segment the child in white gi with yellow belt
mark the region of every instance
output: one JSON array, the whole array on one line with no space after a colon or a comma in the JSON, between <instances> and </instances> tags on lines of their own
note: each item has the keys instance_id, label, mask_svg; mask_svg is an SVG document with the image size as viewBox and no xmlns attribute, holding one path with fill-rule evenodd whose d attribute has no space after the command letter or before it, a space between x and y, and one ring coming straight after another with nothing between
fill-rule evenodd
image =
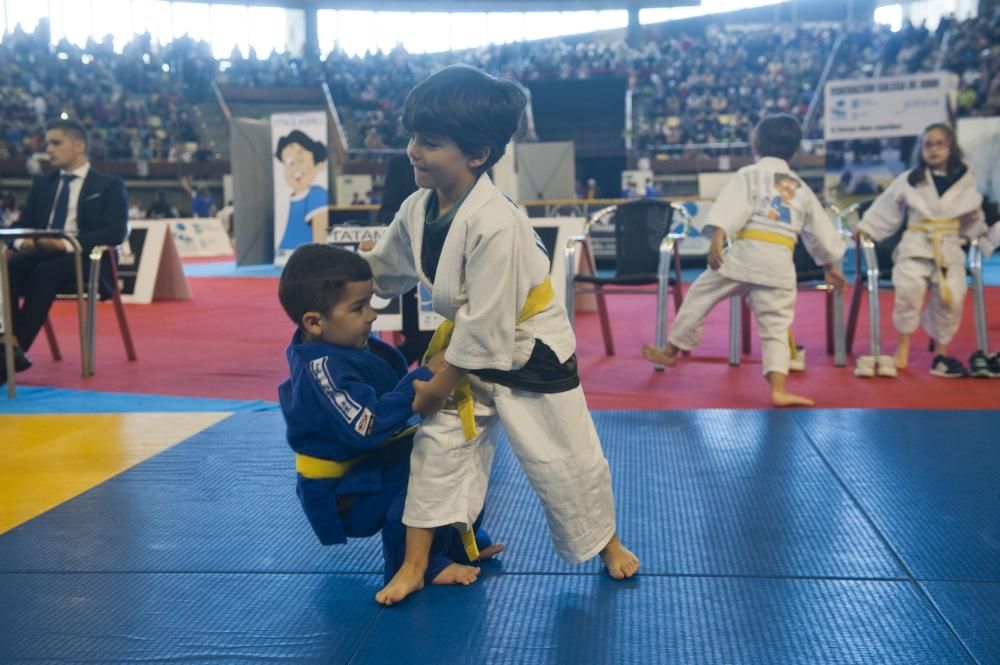
<instances>
[{"instance_id":1,"label":"child in white gi with yellow belt","mask_svg":"<svg viewBox=\"0 0 1000 665\"><path fill-rule=\"evenodd\" d=\"M431 289L434 310L448 320L432 340L430 352L445 345L448 366L427 383L415 381L414 409L428 416L415 437L403 523L408 526L406 558L398 573L375 598L382 604L393 605L422 586L433 527L452 524L467 529L482 508L498 426L502 426L521 465L541 501L555 549L567 562L578 563L600 554L612 578L634 576L640 562L617 538L610 472L579 384L575 356L575 339L563 305L555 298L549 278L550 260L525 215L494 186L485 172L498 161L517 127L527 99L519 87L470 67L452 66L433 75L414 88L403 105L403 124L411 134L408 152L420 190L407 199L374 249L365 253L373 271L376 291L383 295L404 293L421 281Z\"/></svg>"},{"instance_id":2,"label":"child in white gi with yellow belt","mask_svg":"<svg viewBox=\"0 0 1000 665\"><path fill-rule=\"evenodd\" d=\"M846 246L823 207L809 188L790 169L787 162L798 150L801 139L801 129L797 120L786 113L765 117L754 130L754 149L759 158L755 164L740 169L720 193L710 210L705 228L714 228L708 258L709 267L691 286L678 313L664 348L645 346L643 352L646 359L658 364L674 366L680 351L693 349L698 343L706 316L717 303L738 293L745 298L757 321L763 357L763 371L770 386L772 403L777 406L812 405L812 400L786 391L785 385L790 361L789 330L793 320L797 290L793 253L800 234L810 255L825 268L826 280L839 289L846 283L838 265Z\"/></svg>"},{"instance_id":3,"label":"child in white gi with yellow belt","mask_svg":"<svg viewBox=\"0 0 1000 665\"><path fill-rule=\"evenodd\" d=\"M988 230L981 207L982 201L972 172L963 162L954 131L946 124L933 124L925 130L920 140L915 168L897 177L869 208L854 231L855 236L863 234L877 241L890 237L905 223L907 228L893 254L892 280L895 292L893 322L899 336L894 359L897 368L908 366L911 335L921 323L933 341L935 354L930 370L933 375L948 378L967 376L968 372L957 358L949 356L948 347L960 325L967 286L963 240L984 236ZM970 359L970 364L977 372L998 362L977 350ZM931 292L929 305L924 310L924 300L929 287ZM991 251L992 245L984 241L983 250Z\"/></svg>"}]
</instances>

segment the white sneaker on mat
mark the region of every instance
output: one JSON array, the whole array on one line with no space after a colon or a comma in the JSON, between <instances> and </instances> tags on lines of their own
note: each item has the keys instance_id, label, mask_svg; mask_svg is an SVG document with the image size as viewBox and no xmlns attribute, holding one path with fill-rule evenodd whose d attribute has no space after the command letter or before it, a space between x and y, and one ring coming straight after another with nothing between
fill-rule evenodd
<instances>
[{"instance_id":1,"label":"white sneaker on mat","mask_svg":"<svg viewBox=\"0 0 1000 665\"><path fill-rule=\"evenodd\" d=\"M897 378L897 369L895 365L895 361L893 356L885 355L881 355L876 359L877 371L877 375L881 377L893 378Z\"/></svg>"},{"instance_id":2,"label":"white sneaker on mat","mask_svg":"<svg viewBox=\"0 0 1000 665\"><path fill-rule=\"evenodd\" d=\"M875 376L875 358L869 354L864 356L859 356L856 361L856 366L854 372L854 376L861 378L871 378Z\"/></svg>"},{"instance_id":3,"label":"white sneaker on mat","mask_svg":"<svg viewBox=\"0 0 1000 665\"><path fill-rule=\"evenodd\" d=\"M806 371L806 348L797 345L796 350L796 357L790 358L789 367L789 371L800 372Z\"/></svg>"}]
</instances>

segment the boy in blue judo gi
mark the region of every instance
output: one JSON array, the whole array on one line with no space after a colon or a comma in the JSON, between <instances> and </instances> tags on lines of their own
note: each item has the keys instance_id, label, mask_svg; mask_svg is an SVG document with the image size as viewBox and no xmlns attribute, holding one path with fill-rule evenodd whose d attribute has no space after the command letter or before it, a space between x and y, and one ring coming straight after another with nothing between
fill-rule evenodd
<instances>
[{"instance_id":1,"label":"boy in blue judo gi","mask_svg":"<svg viewBox=\"0 0 1000 665\"><path fill-rule=\"evenodd\" d=\"M279 399L287 426L287 441L296 453L297 493L306 516L322 544L344 544L348 537L369 537L381 531L386 581L390 580L403 562L406 534L402 521L412 444L414 379L428 381L444 361L438 357L410 373L400 351L370 335L376 312L371 308L372 274L366 261L352 252L327 245L311 244L299 247L287 261L279 282L279 300L297 328L286 352L291 377L279 386ZM466 564L475 557L475 546L465 548L453 528L441 528L436 534L425 581L436 584L469 584L475 581L480 569ZM495 556L504 546L491 544L485 531L476 530L479 561Z\"/></svg>"}]
</instances>

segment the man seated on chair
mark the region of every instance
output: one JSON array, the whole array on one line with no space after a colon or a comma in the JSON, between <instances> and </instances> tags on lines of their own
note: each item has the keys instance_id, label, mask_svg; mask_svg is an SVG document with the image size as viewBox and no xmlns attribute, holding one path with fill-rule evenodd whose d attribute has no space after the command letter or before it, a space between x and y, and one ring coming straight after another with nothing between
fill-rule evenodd
<instances>
[{"instance_id":1,"label":"man seated on chair","mask_svg":"<svg viewBox=\"0 0 1000 665\"><path fill-rule=\"evenodd\" d=\"M60 119L49 123L46 129L46 151L55 170L46 175L35 178L29 191L24 209L14 228L63 230L77 239L82 247L84 276L89 268L89 252L95 245L117 245L126 238L128 206L125 186L121 178L101 173L91 168L87 155L88 141L86 129L76 120ZM31 363L26 354L46 320L50 307L58 293L76 291L75 263L70 242L60 238L16 239L9 261L9 268L15 347L15 371L20 372L30 368ZM6 382L5 367L0 364L0 383Z\"/></svg>"}]
</instances>

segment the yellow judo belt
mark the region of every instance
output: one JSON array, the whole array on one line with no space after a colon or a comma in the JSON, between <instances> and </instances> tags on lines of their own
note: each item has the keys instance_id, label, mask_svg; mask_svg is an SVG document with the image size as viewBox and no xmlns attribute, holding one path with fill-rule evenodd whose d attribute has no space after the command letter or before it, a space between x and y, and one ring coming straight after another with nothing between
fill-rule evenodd
<instances>
[{"instance_id":1,"label":"yellow judo belt","mask_svg":"<svg viewBox=\"0 0 1000 665\"><path fill-rule=\"evenodd\" d=\"M470 381L467 376L462 378L454 392L456 406L461 422L464 436L467 441L472 440L476 435L476 428L474 406ZM517 323L521 323L531 318L544 310L554 298L555 292L550 279L546 277L545 281L531 289L517 319ZM438 327L434 333L424 357L425 363L435 354L447 348L453 333L455 325L453 321L445 320Z\"/></svg>"},{"instance_id":2,"label":"yellow judo belt","mask_svg":"<svg viewBox=\"0 0 1000 665\"><path fill-rule=\"evenodd\" d=\"M295 455L296 463L296 471L304 477L312 480L327 479L335 479L343 477L353 466L369 457L368 455L341 461L318 458L299 453ZM417 431L417 426L412 426L389 438L383 445L388 445L411 435Z\"/></svg>"},{"instance_id":3,"label":"yellow judo belt","mask_svg":"<svg viewBox=\"0 0 1000 665\"><path fill-rule=\"evenodd\" d=\"M736 235L736 239L747 239L756 240L783 246L793 251L796 244L796 239L782 234L758 229L748 228L739 231Z\"/></svg>"},{"instance_id":4,"label":"yellow judo belt","mask_svg":"<svg viewBox=\"0 0 1000 665\"><path fill-rule=\"evenodd\" d=\"M941 219L935 220L927 219L915 222L910 222L907 226L907 232L924 234L931 242L935 265L938 275L942 299L946 307L950 308L952 304L952 295L946 279L945 270L947 266L943 251L942 238L949 236L957 236L959 229L959 219Z\"/></svg>"}]
</instances>

